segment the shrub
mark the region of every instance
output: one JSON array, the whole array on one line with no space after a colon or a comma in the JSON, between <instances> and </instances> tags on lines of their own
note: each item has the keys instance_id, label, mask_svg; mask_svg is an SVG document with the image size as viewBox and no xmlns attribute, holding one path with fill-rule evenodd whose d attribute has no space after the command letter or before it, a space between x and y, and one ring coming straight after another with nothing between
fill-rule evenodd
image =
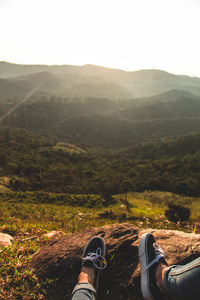
<instances>
[{"instance_id":1,"label":"shrub","mask_svg":"<svg viewBox=\"0 0 200 300\"><path fill-rule=\"evenodd\" d=\"M165 215L168 219L170 221L175 222L173 223L188 221L191 213L190 209L186 207L180 206L182 205L178 205L171 203L169 205L168 203L168 208L165 212Z\"/></svg>"},{"instance_id":2,"label":"shrub","mask_svg":"<svg viewBox=\"0 0 200 300\"><path fill-rule=\"evenodd\" d=\"M117 218L117 215L110 209L111 210L106 210L103 212L98 214L99 216L99 218L109 219L113 220Z\"/></svg>"}]
</instances>

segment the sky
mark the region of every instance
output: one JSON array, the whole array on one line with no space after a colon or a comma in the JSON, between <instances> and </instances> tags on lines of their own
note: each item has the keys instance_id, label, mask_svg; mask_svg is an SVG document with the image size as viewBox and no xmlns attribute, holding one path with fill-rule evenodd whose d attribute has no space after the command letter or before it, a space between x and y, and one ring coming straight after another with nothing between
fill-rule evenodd
<instances>
[{"instance_id":1,"label":"sky","mask_svg":"<svg viewBox=\"0 0 200 300\"><path fill-rule=\"evenodd\" d=\"M0 61L24 64L64 64L77 65L92 64L132 71L143 69L158 69L177 74L183 74L200 77L200 0L0 0Z\"/></svg>"}]
</instances>

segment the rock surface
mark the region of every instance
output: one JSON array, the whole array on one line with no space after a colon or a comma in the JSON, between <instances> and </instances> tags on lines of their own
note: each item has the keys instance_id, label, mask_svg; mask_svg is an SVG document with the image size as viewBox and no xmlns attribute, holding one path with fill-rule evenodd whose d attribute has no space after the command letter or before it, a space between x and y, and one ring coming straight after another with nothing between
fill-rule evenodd
<instances>
[{"instance_id":1,"label":"rock surface","mask_svg":"<svg viewBox=\"0 0 200 300\"><path fill-rule=\"evenodd\" d=\"M117 294L121 291L122 285L127 286L133 272L137 265L137 259L134 258L137 256L137 247L134 246L134 241L136 241L138 237L138 231L134 226L127 224L121 224L119 225L106 226L99 228L93 228L80 233L70 235L66 235L57 240L53 241L39 250L39 251L32 256L32 265L35 269L37 275L41 278L46 278L54 279L55 283L49 291L48 299L70 299L72 289L77 280L77 277L80 271L81 255L84 248L89 239L95 235L98 235L104 237L107 249L107 256L108 266L101 279L101 285L105 288L101 289L101 299L114 299ZM108 298L107 293L111 297Z\"/></svg>"},{"instance_id":2,"label":"rock surface","mask_svg":"<svg viewBox=\"0 0 200 300\"><path fill-rule=\"evenodd\" d=\"M12 243L13 237L8 234L2 233L0 233L0 246L6 247L12 245Z\"/></svg>"},{"instance_id":3,"label":"rock surface","mask_svg":"<svg viewBox=\"0 0 200 300\"><path fill-rule=\"evenodd\" d=\"M49 288L49 292L48 299L70 299L71 292L76 282L80 270L81 254L86 243L92 236L97 235L104 237L107 249L107 258L108 266L100 280L99 299L110 300L121 299L125 300L128 299L141 300L140 287L140 267L138 261L138 249L139 239L142 234L148 231L153 233L157 241L165 251L168 257L168 264L183 264L188 262L200 255L200 235L194 234L188 234L179 231L165 230L155 230L151 229L145 230L139 230L130 224L116 224L114 225L104 226L100 228L93 228L80 233L70 235L66 235L49 243L33 255L31 265L41 280L45 278L53 279L53 283Z\"/></svg>"},{"instance_id":4,"label":"rock surface","mask_svg":"<svg viewBox=\"0 0 200 300\"><path fill-rule=\"evenodd\" d=\"M50 232L49 232L45 234L44 233L44 237L49 238L47 239L52 239L50 238L54 239L57 238L55 239L59 238L65 234L61 231L52 231Z\"/></svg>"}]
</instances>

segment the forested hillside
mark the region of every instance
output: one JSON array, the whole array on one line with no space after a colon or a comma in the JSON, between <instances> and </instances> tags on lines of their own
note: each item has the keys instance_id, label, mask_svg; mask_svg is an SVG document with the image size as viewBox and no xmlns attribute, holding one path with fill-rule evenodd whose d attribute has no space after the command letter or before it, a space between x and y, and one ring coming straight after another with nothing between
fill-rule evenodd
<instances>
[{"instance_id":1,"label":"forested hillside","mask_svg":"<svg viewBox=\"0 0 200 300\"><path fill-rule=\"evenodd\" d=\"M0 110L2 118L1 123L8 126L20 127L31 130L47 130L61 139L73 143L83 143L97 147L101 147L109 149L117 149L127 147L143 141L154 140L158 138L189 134L200 130L200 98L192 94L181 91L173 91L153 97L137 99L123 100L113 100L102 98L88 98L84 100L80 98L74 99L52 97L50 98L36 98L21 104L14 101L9 101L4 104L0 104Z\"/></svg>"},{"instance_id":2,"label":"forested hillside","mask_svg":"<svg viewBox=\"0 0 200 300\"><path fill-rule=\"evenodd\" d=\"M75 147L67 143L60 143L59 139L43 132L37 134L23 129L18 129L5 127L0 130L0 148L1 176L10 176L9 189L16 191L46 191L59 193L98 194L110 196L121 192L132 191L157 190L169 191L189 195L199 195L199 189L200 171L199 167L200 159L200 153L199 149L200 141L200 135L192 135L175 138L166 138L155 142L143 143L122 151L112 151L98 150L83 146Z\"/></svg>"}]
</instances>

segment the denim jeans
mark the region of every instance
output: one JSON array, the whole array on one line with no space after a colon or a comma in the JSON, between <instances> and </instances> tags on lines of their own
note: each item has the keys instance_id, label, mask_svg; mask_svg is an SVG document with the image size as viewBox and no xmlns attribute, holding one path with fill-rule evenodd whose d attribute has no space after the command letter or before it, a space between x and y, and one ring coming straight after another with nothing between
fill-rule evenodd
<instances>
[{"instance_id":1,"label":"denim jeans","mask_svg":"<svg viewBox=\"0 0 200 300\"><path fill-rule=\"evenodd\" d=\"M174 265L170 266L165 273L164 278L164 283L165 289L169 297L169 299L186 300L192 299L193 300L199 300L200 298L200 258L198 258L185 265L178 265L180 266Z\"/></svg>"},{"instance_id":2,"label":"denim jeans","mask_svg":"<svg viewBox=\"0 0 200 300\"><path fill-rule=\"evenodd\" d=\"M96 292L94 288L91 284L87 283L78 283L75 287L72 293L72 299L70 300L95 300L95 298Z\"/></svg>"}]
</instances>

